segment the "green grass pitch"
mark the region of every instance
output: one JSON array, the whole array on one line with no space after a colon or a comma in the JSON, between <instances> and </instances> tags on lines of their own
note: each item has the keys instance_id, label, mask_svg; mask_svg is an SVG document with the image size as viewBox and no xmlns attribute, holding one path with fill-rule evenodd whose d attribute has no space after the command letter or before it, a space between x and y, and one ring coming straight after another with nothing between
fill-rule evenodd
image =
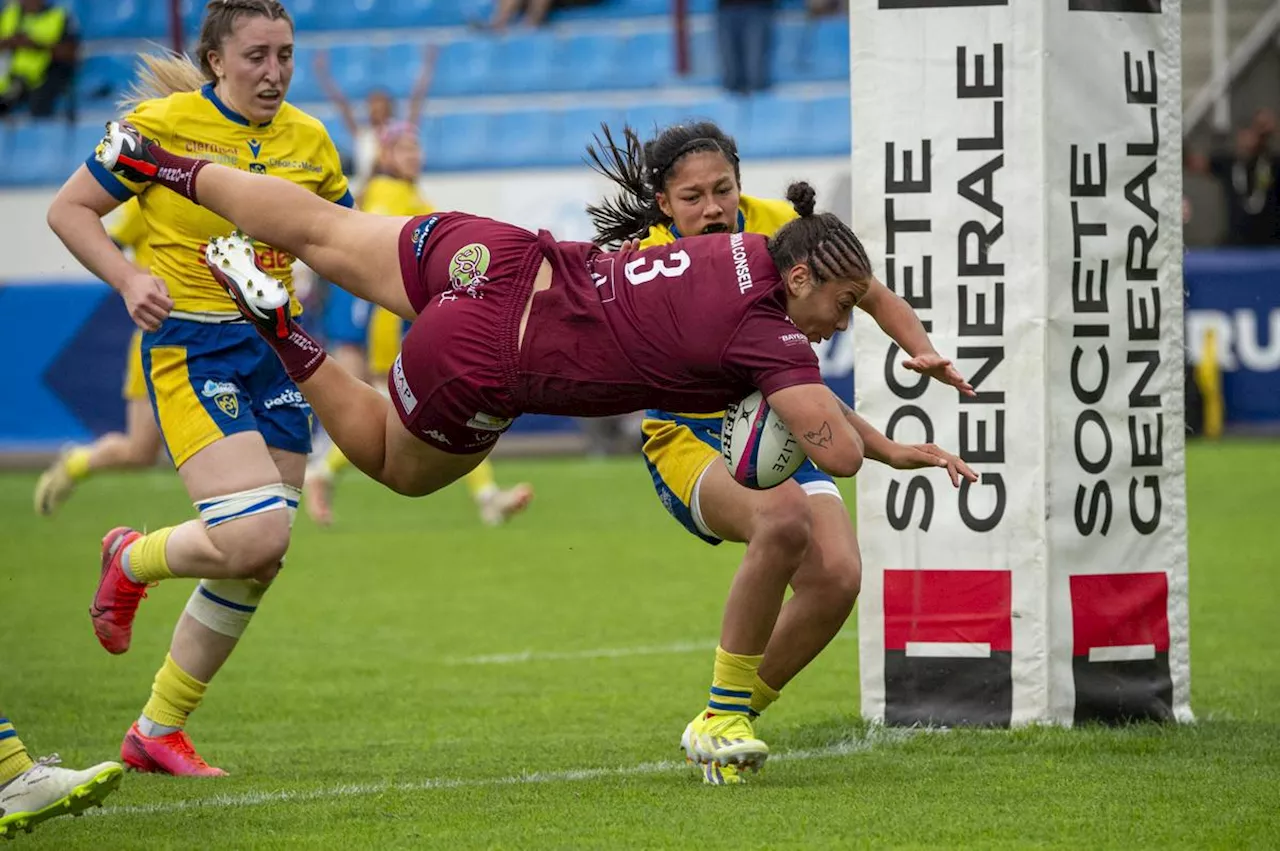
<instances>
[{"instance_id":1,"label":"green grass pitch","mask_svg":"<svg viewBox=\"0 0 1280 851\"><path fill-rule=\"evenodd\" d=\"M757 728L777 755L746 788L705 788L679 759L678 735L705 697L723 600L740 548L708 548L677 528L655 500L639 460L500 462L501 479L527 478L539 488L531 512L503 530L481 528L461 488L418 501L398 497L352 474L340 484L337 528L320 530L301 517L285 571L188 728L201 752L233 776L200 782L131 774L106 808L82 819L50 821L14 848L826 848L872 846L1023 848L1277 847L1280 843L1280 443L1193 445L1189 455L1193 707L1200 722L1192 726L910 734L869 728L859 720L855 624L793 684ZM52 522L31 514L32 475L0 475L0 654L0 703L32 749L77 765L117 757L121 736L140 710L191 585L179 580L156 587L140 609L131 652L111 658L95 644L87 613L98 570L98 538L113 524L160 525L187 519L191 511L176 475L159 472L90 480Z\"/></svg>"}]
</instances>

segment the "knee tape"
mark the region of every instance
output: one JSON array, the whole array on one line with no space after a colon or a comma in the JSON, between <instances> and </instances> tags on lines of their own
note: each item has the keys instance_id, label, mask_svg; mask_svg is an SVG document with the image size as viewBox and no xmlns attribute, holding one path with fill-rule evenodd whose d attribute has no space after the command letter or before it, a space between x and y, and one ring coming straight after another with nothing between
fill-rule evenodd
<instances>
[{"instance_id":1,"label":"knee tape","mask_svg":"<svg viewBox=\"0 0 1280 851\"><path fill-rule=\"evenodd\" d=\"M290 524L300 500L300 489L281 483L277 483L222 496L214 497L195 503L195 507L208 529L230 521L281 509L290 510Z\"/></svg>"},{"instance_id":2,"label":"knee tape","mask_svg":"<svg viewBox=\"0 0 1280 851\"><path fill-rule=\"evenodd\" d=\"M218 580L205 579L201 581L189 599L185 608L186 613L194 619L215 632L237 639L242 636L269 585L253 580L224 579Z\"/></svg>"}]
</instances>

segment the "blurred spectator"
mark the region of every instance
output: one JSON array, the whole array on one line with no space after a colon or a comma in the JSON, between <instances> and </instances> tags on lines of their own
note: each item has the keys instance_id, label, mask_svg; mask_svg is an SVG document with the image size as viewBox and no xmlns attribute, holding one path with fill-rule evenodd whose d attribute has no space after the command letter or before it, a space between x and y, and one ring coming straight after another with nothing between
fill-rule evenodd
<instances>
[{"instance_id":1,"label":"blurred spectator","mask_svg":"<svg viewBox=\"0 0 1280 851\"><path fill-rule=\"evenodd\" d=\"M329 71L329 55L323 51L316 55L313 69L324 91L338 109L342 120L352 138L351 168L347 173L351 180L353 193L358 198L364 185L372 175L378 158L380 134L390 125L395 116L395 103L389 92L384 89L374 89L366 95L365 103L367 122L361 125L351 103L333 79ZM438 45L430 44L425 47L422 69L410 96L408 122L413 128L419 126L424 104L429 93L439 52Z\"/></svg>"},{"instance_id":2,"label":"blurred spectator","mask_svg":"<svg viewBox=\"0 0 1280 851\"><path fill-rule=\"evenodd\" d=\"M494 7L492 16L488 22L477 22L475 26L501 32L518 16L523 13L525 23L532 27L539 27L544 23L549 10L594 5L601 0L498 0Z\"/></svg>"},{"instance_id":3,"label":"blurred spectator","mask_svg":"<svg viewBox=\"0 0 1280 851\"><path fill-rule=\"evenodd\" d=\"M79 40L78 27L74 17L67 8L49 3L44 0L10 0L0 12L0 114L6 114L24 104L35 117L46 117L52 114L59 97L68 89L74 77Z\"/></svg>"},{"instance_id":4,"label":"blurred spectator","mask_svg":"<svg viewBox=\"0 0 1280 851\"><path fill-rule=\"evenodd\" d=\"M848 0L806 0L806 11L810 17L817 17L827 15L844 14L848 14Z\"/></svg>"},{"instance_id":5,"label":"blurred spectator","mask_svg":"<svg viewBox=\"0 0 1280 851\"><path fill-rule=\"evenodd\" d=\"M1187 147L1184 151L1183 178L1184 195L1183 208L1184 243L1188 247L1210 247L1222 244L1226 236L1227 213L1225 195L1222 185L1211 172L1209 159L1202 151Z\"/></svg>"},{"instance_id":6,"label":"blurred spectator","mask_svg":"<svg viewBox=\"0 0 1280 851\"><path fill-rule=\"evenodd\" d=\"M1216 156L1210 167L1225 191L1228 217L1228 243L1235 245L1272 245L1280 243L1280 188L1276 185L1280 173L1280 161L1267 147L1274 124L1268 124L1269 117L1261 111L1252 124L1237 131L1234 154Z\"/></svg>"},{"instance_id":7,"label":"blurred spectator","mask_svg":"<svg viewBox=\"0 0 1280 851\"><path fill-rule=\"evenodd\" d=\"M718 0L717 19L718 35L724 87L731 93L744 95L768 89L771 84L770 73L770 61L773 38L774 0Z\"/></svg>"}]
</instances>

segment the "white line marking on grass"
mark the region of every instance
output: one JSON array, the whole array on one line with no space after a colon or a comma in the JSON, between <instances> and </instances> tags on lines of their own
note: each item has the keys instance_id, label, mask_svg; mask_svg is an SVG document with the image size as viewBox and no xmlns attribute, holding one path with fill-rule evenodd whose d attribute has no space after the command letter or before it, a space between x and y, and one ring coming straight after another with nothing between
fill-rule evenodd
<instances>
[{"instance_id":1,"label":"white line marking on grass","mask_svg":"<svg viewBox=\"0 0 1280 851\"><path fill-rule=\"evenodd\" d=\"M586 768L530 773L492 778L467 779L457 778L434 778L404 783L351 784L296 791L287 790L252 792L235 795L217 795L189 800L125 806L91 810L87 815L97 817L124 815L157 815L211 808L221 809L258 806L286 802L305 802L380 795L391 792L423 792L437 790L578 782L586 780L618 778L664 774L687 768L684 761L660 761L621 767ZM841 757L868 752L878 747L900 743L920 732L909 729L874 727L862 738L844 740L822 748L791 751L771 756L769 762L792 762Z\"/></svg>"},{"instance_id":2,"label":"white line marking on grass","mask_svg":"<svg viewBox=\"0 0 1280 851\"><path fill-rule=\"evenodd\" d=\"M562 661L572 661L658 655L673 655L689 653L714 651L719 643L715 639L708 640L675 642L670 644L613 648L596 648L574 651L546 651L526 650L517 652L460 657L447 657L440 662L448 666L472 666L517 664L531 662ZM833 638L833 642L856 639L856 632L842 632Z\"/></svg>"}]
</instances>

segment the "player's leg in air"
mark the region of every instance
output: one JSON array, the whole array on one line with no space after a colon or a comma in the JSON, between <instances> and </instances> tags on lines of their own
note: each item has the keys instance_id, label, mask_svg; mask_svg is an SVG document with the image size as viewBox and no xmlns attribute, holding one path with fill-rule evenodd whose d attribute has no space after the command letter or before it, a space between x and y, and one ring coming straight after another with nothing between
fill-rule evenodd
<instances>
[{"instance_id":1,"label":"player's leg in air","mask_svg":"<svg viewBox=\"0 0 1280 851\"><path fill-rule=\"evenodd\" d=\"M51 516L68 499L76 486L93 474L104 471L146 469L155 465L161 446L161 435L148 397L145 377L142 371L141 332L135 332L130 343L123 394L126 404L126 429L124 433L113 432L103 435L87 446L75 446L63 451L50 468L43 473L38 482L35 494L35 509L40 515Z\"/></svg>"},{"instance_id":2,"label":"player's leg in air","mask_svg":"<svg viewBox=\"0 0 1280 851\"><path fill-rule=\"evenodd\" d=\"M56 754L33 761L9 719L0 712L0 838L11 838L19 831L29 832L38 824L60 815L78 815L90 807L101 806L104 799L117 789L123 776L123 767L116 762L104 762L82 770L62 768Z\"/></svg>"}]
</instances>

